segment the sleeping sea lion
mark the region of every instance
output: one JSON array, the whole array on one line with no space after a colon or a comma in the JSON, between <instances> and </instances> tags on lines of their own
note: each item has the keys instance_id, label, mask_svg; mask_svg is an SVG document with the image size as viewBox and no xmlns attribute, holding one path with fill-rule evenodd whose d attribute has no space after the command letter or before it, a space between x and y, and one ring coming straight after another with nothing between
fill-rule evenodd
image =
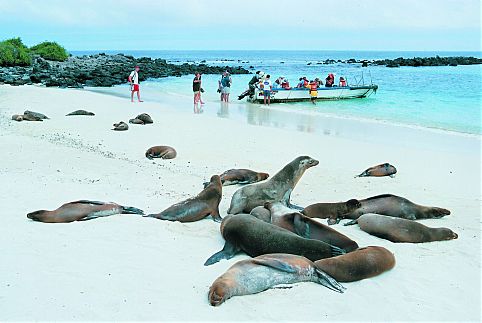
<instances>
[{"instance_id":1,"label":"sleeping sea lion","mask_svg":"<svg viewBox=\"0 0 482 323\"><path fill-rule=\"evenodd\" d=\"M369 168L360 174L354 177L380 177L387 176L394 177L397 172L397 169L392 165L388 163L384 163L384 164L377 165Z\"/></svg>"},{"instance_id":2,"label":"sleeping sea lion","mask_svg":"<svg viewBox=\"0 0 482 323\"><path fill-rule=\"evenodd\" d=\"M418 243L450 240L459 238L457 234L448 228L432 228L411 220L390 217L374 214L365 214L350 223L357 222L362 230L372 235L394 242Z\"/></svg>"},{"instance_id":3,"label":"sleeping sea lion","mask_svg":"<svg viewBox=\"0 0 482 323\"><path fill-rule=\"evenodd\" d=\"M50 119L47 116L41 113L31 111L27 110L25 111L24 112L24 119L27 116L31 117L35 119ZM38 121L36 120L28 120L31 121Z\"/></svg>"},{"instance_id":4,"label":"sleeping sea lion","mask_svg":"<svg viewBox=\"0 0 482 323\"><path fill-rule=\"evenodd\" d=\"M143 113L139 115L134 119L138 119L144 122L144 124L152 124L153 122L152 118L147 113Z\"/></svg>"},{"instance_id":5,"label":"sleeping sea lion","mask_svg":"<svg viewBox=\"0 0 482 323\"><path fill-rule=\"evenodd\" d=\"M213 264L223 259L230 259L235 256L238 252L243 251L252 257L273 253L286 253L303 256L313 261L337 255L344 254L345 250L318 240L309 239L303 238L287 230L269 223L260 220L249 214L239 214L225 216L220 227L222 235L225 240L225 244L222 250L211 256L204 264L206 266Z\"/></svg>"},{"instance_id":6,"label":"sleeping sea lion","mask_svg":"<svg viewBox=\"0 0 482 323\"><path fill-rule=\"evenodd\" d=\"M239 184L249 184L258 182L267 179L270 174L257 172L247 169L231 169L226 171L220 175L222 184L224 186ZM205 187L209 182L204 183Z\"/></svg>"},{"instance_id":7,"label":"sleeping sea lion","mask_svg":"<svg viewBox=\"0 0 482 323\"><path fill-rule=\"evenodd\" d=\"M219 175L215 175L211 177L210 184L202 191L197 196L173 205L158 214L150 214L145 217L152 217L164 220L186 222L192 222L197 221L211 215L214 221L221 222L222 219L219 212L219 206L222 196L222 187Z\"/></svg>"},{"instance_id":8,"label":"sleeping sea lion","mask_svg":"<svg viewBox=\"0 0 482 323\"><path fill-rule=\"evenodd\" d=\"M121 121L118 123L113 124L113 127L115 127L111 130L120 131L125 131L129 129L128 123L127 125L125 122Z\"/></svg>"},{"instance_id":9,"label":"sleeping sea lion","mask_svg":"<svg viewBox=\"0 0 482 323\"><path fill-rule=\"evenodd\" d=\"M134 124L139 124L143 125L145 124L142 120L135 118L133 119L129 119L129 123Z\"/></svg>"},{"instance_id":10,"label":"sleeping sea lion","mask_svg":"<svg viewBox=\"0 0 482 323\"><path fill-rule=\"evenodd\" d=\"M81 115L88 116L94 116L96 115L92 112L91 112L84 110L78 110L74 111L66 115L67 116L77 116Z\"/></svg>"},{"instance_id":11,"label":"sleeping sea lion","mask_svg":"<svg viewBox=\"0 0 482 323\"><path fill-rule=\"evenodd\" d=\"M254 294L264 291L280 284L291 284L301 282L315 282L335 291L342 293L346 289L334 279L316 267L313 262L304 257L288 254L266 254L250 259L239 261L232 266L222 275L214 281L209 290L208 299L211 306L218 306L231 297Z\"/></svg>"},{"instance_id":12,"label":"sleeping sea lion","mask_svg":"<svg viewBox=\"0 0 482 323\"><path fill-rule=\"evenodd\" d=\"M311 218L315 218L328 219L328 224L331 225L339 223L340 219L342 219L344 214L352 212L361 206L360 202L355 199L351 199L346 202L332 203L318 203L310 205L303 209L301 213Z\"/></svg>"},{"instance_id":13,"label":"sleeping sea lion","mask_svg":"<svg viewBox=\"0 0 482 323\"><path fill-rule=\"evenodd\" d=\"M146 151L145 156L149 159L157 158L166 159L171 159L176 158L177 154L176 150L172 147L168 146L155 146L150 148Z\"/></svg>"},{"instance_id":14,"label":"sleeping sea lion","mask_svg":"<svg viewBox=\"0 0 482 323\"><path fill-rule=\"evenodd\" d=\"M12 115L12 120L20 122L21 121L23 121L23 115L19 115L16 114Z\"/></svg>"},{"instance_id":15,"label":"sleeping sea lion","mask_svg":"<svg viewBox=\"0 0 482 323\"><path fill-rule=\"evenodd\" d=\"M81 200L65 204L53 211L41 210L26 214L28 218L36 221L48 223L67 223L75 221L82 221L94 219L100 217L104 217L117 214L135 214L144 215L143 211L137 208L119 205L115 203L109 203L97 201Z\"/></svg>"},{"instance_id":16,"label":"sleeping sea lion","mask_svg":"<svg viewBox=\"0 0 482 323\"><path fill-rule=\"evenodd\" d=\"M290 195L296 185L306 170L314 166L318 165L318 161L308 156L300 156L288 164L274 176L263 182L247 185L237 190L233 195L228 213L231 214L236 214L244 212L249 213L255 206L263 206L265 202L281 202L290 207L295 208L300 208L290 204Z\"/></svg>"}]
</instances>

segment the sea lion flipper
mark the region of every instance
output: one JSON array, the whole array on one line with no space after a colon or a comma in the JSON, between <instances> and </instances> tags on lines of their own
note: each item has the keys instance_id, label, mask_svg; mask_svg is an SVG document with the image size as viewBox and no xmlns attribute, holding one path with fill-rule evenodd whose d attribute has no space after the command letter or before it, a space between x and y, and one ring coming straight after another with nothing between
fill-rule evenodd
<instances>
[{"instance_id":1,"label":"sea lion flipper","mask_svg":"<svg viewBox=\"0 0 482 323\"><path fill-rule=\"evenodd\" d=\"M358 224L358 219L356 219L351 221L350 221L344 224L344 226L346 226Z\"/></svg>"},{"instance_id":2,"label":"sea lion flipper","mask_svg":"<svg viewBox=\"0 0 482 323\"><path fill-rule=\"evenodd\" d=\"M133 214L144 215L144 211L140 209L133 207L126 206L122 206L122 213L125 214Z\"/></svg>"},{"instance_id":3,"label":"sea lion flipper","mask_svg":"<svg viewBox=\"0 0 482 323\"><path fill-rule=\"evenodd\" d=\"M220 216L219 209L215 208L217 209L212 212L211 211L211 215L214 221L219 223L222 222L222 217Z\"/></svg>"},{"instance_id":4,"label":"sea lion flipper","mask_svg":"<svg viewBox=\"0 0 482 323\"><path fill-rule=\"evenodd\" d=\"M327 221L328 225L334 225L339 223L341 219L340 218L336 218L330 217Z\"/></svg>"},{"instance_id":5,"label":"sea lion flipper","mask_svg":"<svg viewBox=\"0 0 482 323\"><path fill-rule=\"evenodd\" d=\"M294 273L298 271L293 267L293 266L288 263L273 258L269 259L264 258L266 259L252 259L252 262L256 264L264 266L269 267L285 272L290 273Z\"/></svg>"},{"instance_id":6,"label":"sea lion flipper","mask_svg":"<svg viewBox=\"0 0 482 323\"><path fill-rule=\"evenodd\" d=\"M332 290L342 293L347 289L332 277L318 268L315 268L316 273L318 277L318 283Z\"/></svg>"},{"instance_id":7,"label":"sea lion flipper","mask_svg":"<svg viewBox=\"0 0 482 323\"><path fill-rule=\"evenodd\" d=\"M293 221L295 232L295 233L304 238L310 238L310 228L309 224L305 221L304 220L301 214L295 212L294 216Z\"/></svg>"},{"instance_id":8,"label":"sea lion flipper","mask_svg":"<svg viewBox=\"0 0 482 323\"><path fill-rule=\"evenodd\" d=\"M226 260L230 259L235 256L235 255L238 251L238 248L237 248L232 244L229 242L227 240L222 250L214 254L209 258L208 258L204 264L204 266L208 266L218 262L223 259L227 259Z\"/></svg>"},{"instance_id":9,"label":"sea lion flipper","mask_svg":"<svg viewBox=\"0 0 482 323\"><path fill-rule=\"evenodd\" d=\"M333 257L341 255L346 254L346 251L343 249L333 245L330 245L331 253Z\"/></svg>"}]
</instances>

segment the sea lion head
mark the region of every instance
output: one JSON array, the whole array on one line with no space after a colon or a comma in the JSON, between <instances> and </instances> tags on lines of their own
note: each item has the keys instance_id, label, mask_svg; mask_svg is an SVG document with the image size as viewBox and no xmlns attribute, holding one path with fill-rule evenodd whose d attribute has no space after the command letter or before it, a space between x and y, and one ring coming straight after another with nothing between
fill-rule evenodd
<instances>
[{"instance_id":1,"label":"sea lion head","mask_svg":"<svg viewBox=\"0 0 482 323\"><path fill-rule=\"evenodd\" d=\"M351 199L346 202L345 203L348 212L354 211L356 209L361 207L361 203L356 199Z\"/></svg>"},{"instance_id":2,"label":"sea lion head","mask_svg":"<svg viewBox=\"0 0 482 323\"><path fill-rule=\"evenodd\" d=\"M221 179L219 175L213 175L210 179L210 184L213 184L219 187L223 186L222 185Z\"/></svg>"},{"instance_id":3,"label":"sea lion head","mask_svg":"<svg viewBox=\"0 0 482 323\"><path fill-rule=\"evenodd\" d=\"M209 301L210 305L214 306L218 306L231 297L231 291L230 291L233 287L233 282L227 279L219 278L213 284L210 288L208 296Z\"/></svg>"},{"instance_id":4,"label":"sea lion head","mask_svg":"<svg viewBox=\"0 0 482 323\"><path fill-rule=\"evenodd\" d=\"M40 210L38 211L32 212L27 214L27 218L28 218L35 221L42 221L42 215L46 212L48 211L44 210Z\"/></svg>"},{"instance_id":5,"label":"sea lion head","mask_svg":"<svg viewBox=\"0 0 482 323\"><path fill-rule=\"evenodd\" d=\"M317 166L319 163L319 161L312 158L308 156L301 156L296 159L298 159L299 167L305 170L311 167Z\"/></svg>"},{"instance_id":6,"label":"sea lion head","mask_svg":"<svg viewBox=\"0 0 482 323\"><path fill-rule=\"evenodd\" d=\"M259 173L258 172L257 177L259 181L266 180L268 177L269 179L269 174L265 173Z\"/></svg>"},{"instance_id":7,"label":"sea lion head","mask_svg":"<svg viewBox=\"0 0 482 323\"><path fill-rule=\"evenodd\" d=\"M447 215L449 215L452 213L448 210L443 208L433 207L427 212L427 218L441 218Z\"/></svg>"},{"instance_id":8,"label":"sea lion head","mask_svg":"<svg viewBox=\"0 0 482 323\"><path fill-rule=\"evenodd\" d=\"M458 238L458 234L454 232L450 229L446 228L440 228L438 233L439 233L443 240L451 240L456 239Z\"/></svg>"}]
</instances>

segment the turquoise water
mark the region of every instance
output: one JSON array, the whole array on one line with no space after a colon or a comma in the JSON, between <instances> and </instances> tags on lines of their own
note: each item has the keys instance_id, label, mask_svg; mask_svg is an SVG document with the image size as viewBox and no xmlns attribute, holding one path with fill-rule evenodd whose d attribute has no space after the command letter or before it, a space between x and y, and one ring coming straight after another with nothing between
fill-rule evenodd
<instances>
[{"instance_id":1,"label":"turquoise water","mask_svg":"<svg viewBox=\"0 0 482 323\"><path fill-rule=\"evenodd\" d=\"M478 65L449 67L412 67L390 68L375 66L363 68L358 65L345 64L321 65L316 63L329 58L346 60L350 58L361 59L374 59L404 57L449 56L472 56L481 57L481 53L470 52L369 52L331 51L315 52L295 51L148 51L144 52L123 52L137 56L161 57L175 63L194 62L198 63L205 60L207 64L252 67L251 71L262 70L274 79L279 76L286 76L294 86L300 76L306 76L310 79L317 77L324 79L329 72L336 73L337 77L345 75L350 85L362 82L379 84L378 93L364 99L319 102L315 107L311 103L277 104L272 106L271 110L289 111L295 113L303 113L338 116L347 118L374 119L395 123L447 130L473 134L482 134L481 107L482 67ZM192 96L191 86L192 76L185 76L153 80L142 83L142 88L144 99L162 102L169 96L178 98L187 104ZM222 117L238 117L244 114L250 122L248 114L257 114L256 110L264 108L257 104L242 103L242 109L234 104L220 112L218 108L210 110L208 103L204 110L208 113L215 113ZM211 75L203 75L204 99L209 102L215 102L219 100L216 92L219 76ZM234 103L238 102L236 96L245 90L251 75L234 75L231 98ZM126 91L124 85L106 92L120 94ZM191 111L192 107L186 105L186 111Z\"/></svg>"}]
</instances>

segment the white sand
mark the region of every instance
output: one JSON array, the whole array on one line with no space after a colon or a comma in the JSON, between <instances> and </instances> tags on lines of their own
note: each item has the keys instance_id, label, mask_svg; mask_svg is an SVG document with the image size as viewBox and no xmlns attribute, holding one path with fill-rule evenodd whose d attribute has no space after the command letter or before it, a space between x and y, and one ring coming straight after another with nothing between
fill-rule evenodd
<instances>
[{"instance_id":1,"label":"white sand","mask_svg":"<svg viewBox=\"0 0 482 323\"><path fill-rule=\"evenodd\" d=\"M155 103L131 104L128 100L84 91L21 87L0 86L0 196L2 208L0 221L0 320L251 320L344 321L433 320L474 321L481 319L480 277L481 273L481 248L480 137L384 125L379 141L364 136L372 127L371 123L355 122L360 131L353 138L326 136L249 125L228 119L181 113ZM210 284L231 265L248 256L240 255L209 267L203 267L204 261L224 245L218 225L209 218L195 223L183 224L125 215L67 224L45 224L27 220L26 213L40 209L54 209L66 202L79 199L112 201L141 208L148 213L157 213L172 204L199 192L203 182L213 175L235 166L273 173L299 155L309 155L320 160L320 165L307 171L292 195L293 202L301 205L366 197L384 193L401 195L417 203L448 208L453 214L442 219L422 221L425 225L449 227L460 235L458 240L420 244L396 244L368 235L356 226L335 228L357 241L360 246L381 245L395 253L397 264L394 269L378 277L354 283L346 283L347 291L341 295L314 283L298 283L287 289L274 289L255 295L232 298L216 309L208 304L207 294ZM354 179L354 175L368 167L383 162L390 162L400 170L396 178ZM156 123L148 126L133 126L126 132L110 131L112 123L131 118L142 112L150 113ZM154 145L171 145L177 149L178 157L171 161L149 161L144 156L145 150ZM12 113L22 113L26 108L47 114L52 119L41 122L16 122L9 120ZM225 188L220 209L224 217L236 185ZM96 117L63 117L77 108L96 112ZM347 127L354 121L334 120L340 128Z\"/></svg>"}]
</instances>

